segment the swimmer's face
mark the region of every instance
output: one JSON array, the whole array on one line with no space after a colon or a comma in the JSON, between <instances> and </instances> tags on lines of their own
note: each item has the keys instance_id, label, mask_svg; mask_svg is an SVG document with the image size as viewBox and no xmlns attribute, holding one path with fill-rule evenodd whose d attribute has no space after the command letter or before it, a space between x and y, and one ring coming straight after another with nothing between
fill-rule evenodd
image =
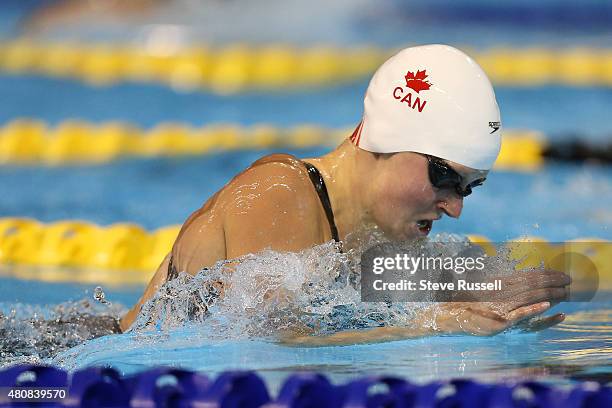
<instances>
[{"instance_id":1,"label":"swimmer's face","mask_svg":"<svg viewBox=\"0 0 612 408\"><path fill-rule=\"evenodd\" d=\"M426 236L431 230L433 222L438 219L444 214L456 218L460 216L463 205L463 197L453 188L435 188L430 181L428 170L429 163L426 157L417 153L403 152L390 155L383 155L378 158L376 175L371 185L373 192L371 210L372 217L378 226L393 239L402 240L408 240ZM472 169L446 160L447 165L457 172L467 184L479 179L486 178L487 172Z\"/></svg>"}]
</instances>

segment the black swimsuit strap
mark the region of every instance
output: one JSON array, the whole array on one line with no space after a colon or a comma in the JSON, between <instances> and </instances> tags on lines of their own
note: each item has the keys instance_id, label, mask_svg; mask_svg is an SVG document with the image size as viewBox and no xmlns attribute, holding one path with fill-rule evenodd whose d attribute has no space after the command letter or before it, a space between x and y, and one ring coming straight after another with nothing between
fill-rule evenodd
<instances>
[{"instance_id":1,"label":"black swimsuit strap","mask_svg":"<svg viewBox=\"0 0 612 408\"><path fill-rule=\"evenodd\" d=\"M307 169L310 178L320 199L325 211L330 227L332 237L336 242L340 242L339 236L335 222L330 200L324 180L322 176L316 167L309 163L303 162Z\"/></svg>"}]
</instances>

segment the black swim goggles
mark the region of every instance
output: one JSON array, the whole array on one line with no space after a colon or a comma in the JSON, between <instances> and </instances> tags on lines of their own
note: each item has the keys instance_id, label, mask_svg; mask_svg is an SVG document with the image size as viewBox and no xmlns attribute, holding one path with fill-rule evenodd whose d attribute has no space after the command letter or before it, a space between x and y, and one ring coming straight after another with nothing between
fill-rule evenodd
<instances>
[{"instance_id":1,"label":"black swim goggles","mask_svg":"<svg viewBox=\"0 0 612 408\"><path fill-rule=\"evenodd\" d=\"M428 160L428 170L430 182L434 187L442 189L454 189L461 197L465 197L471 194L474 187L482 185L486 178L480 178L471 182L466 184L462 176L453 169L442 159L428 155L424 155Z\"/></svg>"}]
</instances>

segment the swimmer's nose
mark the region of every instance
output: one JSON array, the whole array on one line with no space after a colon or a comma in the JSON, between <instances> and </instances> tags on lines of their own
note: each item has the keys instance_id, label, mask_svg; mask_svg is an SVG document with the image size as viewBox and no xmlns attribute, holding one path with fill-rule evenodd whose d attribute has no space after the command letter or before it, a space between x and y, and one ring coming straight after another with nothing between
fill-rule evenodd
<instances>
[{"instance_id":1,"label":"swimmer's nose","mask_svg":"<svg viewBox=\"0 0 612 408\"><path fill-rule=\"evenodd\" d=\"M447 216L454 218L458 218L462 212L463 204L463 198L457 194L451 194L446 197L438 202L438 208L442 210Z\"/></svg>"}]
</instances>

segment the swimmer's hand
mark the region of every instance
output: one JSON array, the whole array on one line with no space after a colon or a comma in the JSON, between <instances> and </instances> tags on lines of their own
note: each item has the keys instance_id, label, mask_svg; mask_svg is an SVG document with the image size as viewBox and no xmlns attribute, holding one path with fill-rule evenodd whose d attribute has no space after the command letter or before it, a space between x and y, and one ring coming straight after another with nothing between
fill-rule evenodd
<instances>
[{"instance_id":1,"label":"swimmer's hand","mask_svg":"<svg viewBox=\"0 0 612 408\"><path fill-rule=\"evenodd\" d=\"M548 310L551 306L551 302L541 302L534 304L522 306L513 310L506 312L494 307L488 303L474 303L459 305L451 303L444 306L445 315L437 317L437 331L443 333L457 333L484 336L488 336L496 334L516 326L528 331L542 330L564 321L565 315L561 313L541 319L532 323L526 323L527 319L534 317Z\"/></svg>"},{"instance_id":2,"label":"swimmer's hand","mask_svg":"<svg viewBox=\"0 0 612 408\"><path fill-rule=\"evenodd\" d=\"M549 317L528 321L546 311L555 304L568 298L569 294L568 286L571 282L570 277L562 272L545 270L539 271L520 272L502 278L502 291L474 292L473 297L475 302L453 302L441 304L435 319L436 326L439 331L445 333L460 333L484 336L496 334L515 326L528 331L542 330L564 321L565 316L560 313Z\"/></svg>"},{"instance_id":3,"label":"swimmer's hand","mask_svg":"<svg viewBox=\"0 0 612 408\"><path fill-rule=\"evenodd\" d=\"M528 320L548 310L553 305L568 298L568 291L566 287L572 282L568 275L554 271L531 271L518 273L502 278L502 290L496 293L482 292L474 302L457 302L441 303L423 312L417 324L412 327L381 327L363 330L349 330L322 336L299 334L285 334L281 340L282 344L296 346L326 346L371 343L413 338L436 334L467 334L483 336L493 335L513 327L529 331L542 330L562 322L565 317L562 313L536 320Z\"/></svg>"},{"instance_id":4,"label":"swimmer's hand","mask_svg":"<svg viewBox=\"0 0 612 408\"><path fill-rule=\"evenodd\" d=\"M408 327L383 327L361 330L347 330L324 336L308 335L292 335L288 334L282 337L280 343L289 346L316 347L374 343L422 337L434 334L460 333L485 336L499 333L528 318L542 313L550 308L550 302L544 302L520 308L504 316L473 305L462 310L458 313L453 312L444 325L440 325L433 329L425 326L420 328ZM566 317L561 313L524 324L521 328L526 331L542 330L559 323Z\"/></svg>"}]
</instances>

